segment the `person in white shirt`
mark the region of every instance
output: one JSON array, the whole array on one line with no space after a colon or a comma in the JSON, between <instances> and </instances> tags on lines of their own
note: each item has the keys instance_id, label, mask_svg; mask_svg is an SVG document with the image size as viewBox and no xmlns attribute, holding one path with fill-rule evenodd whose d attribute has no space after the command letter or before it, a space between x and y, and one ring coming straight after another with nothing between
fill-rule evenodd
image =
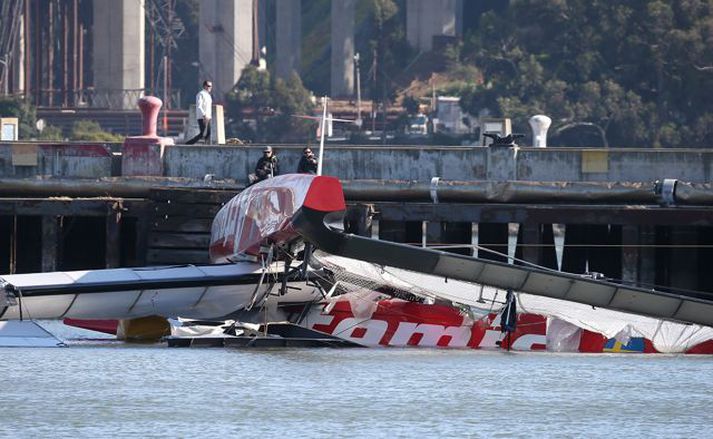
<instances>
[{"instance_id":1,"label":"person in white shirt","mask_svg":"<svg viewBox=\"0 0 713 439\"><path fill-rule=\"evenodd\" d=\"M207 80L203 82L203 89L196 94L196 115L200 132L194 137L185 143L188 144L195 144L199 139L204 138L204 143L209 143L211 131L210 122L212 114L212 99L210 92L212 89L212 83Z\"/></svg>"}]
</instances>

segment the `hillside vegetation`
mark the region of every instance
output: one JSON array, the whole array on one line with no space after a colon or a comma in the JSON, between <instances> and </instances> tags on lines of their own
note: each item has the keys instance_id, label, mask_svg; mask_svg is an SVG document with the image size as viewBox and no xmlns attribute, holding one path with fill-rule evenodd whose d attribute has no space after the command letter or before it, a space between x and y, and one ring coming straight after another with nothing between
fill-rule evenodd
<instances>
[{"instance_id":1,"label":"hillside vegetation","mask_svg":"<svg viewBox=\"0 0 713 439\"><path fill-rule=\"evenodd\" d=\"M489 12L482 15L476 28L465 36L462 42L450 50L447 69L439 87L462 97L461 106L472 115L488 109L493 115L512 117L514 126L526 130L529 116L540 113L549 115L554 121L549 134L553 144L578 145L661 147L700 147L712 145L713 128L713 2L696 0L669 2L657 0L635 0L627 2L612 2L601 0L516 0L502 13Z\"/></svg>"}]
</instances>

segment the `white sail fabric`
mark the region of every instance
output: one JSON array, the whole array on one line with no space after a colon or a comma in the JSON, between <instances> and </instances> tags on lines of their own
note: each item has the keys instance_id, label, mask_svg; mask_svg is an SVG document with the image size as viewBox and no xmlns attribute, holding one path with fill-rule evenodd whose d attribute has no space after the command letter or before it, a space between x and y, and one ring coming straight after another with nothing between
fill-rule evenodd
<instances>
[{"instance_id":1,"label":"white sail fabric","mask_svg":"<svg viewBox=\"0 0 713 439\"><path fill-rule=\"evenodd\" d=\"M682 324L628 313L618 312L576 303L521 293L518 298L520 311L524 312L556 317L578 327L602 334L609 338L615 338L624 344L632 337L642 337L650 340L657 351L665 353L681 353L692 347L705 341L713 339L713 328L694 324Z\"/></svg>"},{"instance_id":2,"label":"white sail fabric","mask_svg":"<svg viewBox=\"0 0 713 439\"><path fill-rule=\"evenodd\" d=\"M707 340L713 339L713 328L694 324L684 324L628 313L609 310L569 301L523 293L518 293L518 311L551 317L583 329L602 334L608 338L614 338L625 344L633 337L642 337L650 340L657 351L664 353L680 353ZM497 288L425 274L388 266L384 266L319 252L316 256L319 261L332 269L339 267L349 273L371 279L375 285L380 284L407 290L416 295L469 306L481 314L501 309L506 291ZM572 346L564 345L552 349L570 350ZM565 343L566 333L560 333L561 343Z\"/></svg>"}]
</instances>

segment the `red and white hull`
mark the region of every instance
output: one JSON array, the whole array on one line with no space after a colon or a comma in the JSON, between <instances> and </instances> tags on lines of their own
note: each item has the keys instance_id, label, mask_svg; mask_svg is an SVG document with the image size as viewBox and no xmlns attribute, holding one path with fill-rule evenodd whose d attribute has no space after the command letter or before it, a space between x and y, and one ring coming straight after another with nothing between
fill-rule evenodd
<instances>
[{"instance_id":1,"label":"red and white hull","mask_svg":"<svg viewBox=\"0 0 713 439\"><path fill-rule=\"evenodd\" d=\"M516 330L508 338L500 327L500 316L492 313L479 320L472 320L456 308L439 305L432 305L394 300L382 300L369 318L356 318L348 301L340 301L327 311L323 305L310 312L302 324L307 327L369 347L416 347L478 349L509 349L517 351L543 351L597 353L607 352L658 353L651 340L641 337L631 337L624 343L595 332L565 325L569 333L564 344L562 337L553 332L561 332L562 321L538 314L518 313ZM693 354L713 354L713 338L684 347L681 352Z\"/></svg>"}]
</instances>

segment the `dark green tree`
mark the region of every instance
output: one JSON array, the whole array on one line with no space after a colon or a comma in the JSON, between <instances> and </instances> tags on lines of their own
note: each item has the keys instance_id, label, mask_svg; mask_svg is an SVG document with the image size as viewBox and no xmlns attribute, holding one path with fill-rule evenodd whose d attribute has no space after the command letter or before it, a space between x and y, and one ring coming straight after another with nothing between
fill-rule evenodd
<instances>
[{"instance_id":1,"label":"dark green tree","mask_svg":"<svg viewBox=\"0 0 713 439\"><path fill-rule=\"evenodd\" d=\"M277 142L304 141L310 132L311 123L294 116L313 115L315 107L310 93L303 85L298 75L294 73L287 81L280 79L274 80L268 71L258 69L254 66L247 66L243 71L240 79L232 91L226 95L229 134L244 140L264 142Z\"/></svg>"},{"instance_id":2,"label":"dark green tree","mask_svg":"<svg viewBox=\"0 0 713 439\"><path fill-rule=\"evenodd\" d=\"M709 122L713 117L713 54L710 50L713 39L713 2L700 0L666 2L659 0L636 0L629 2L609 2L602 0L513 0L510 7L500 15L492 12L482 15L477 29L466 38L461 56L464 62L475 64L483 73L484 81L463 92L461 104L466 111L476 114L485 109L496 115L509 116L521 131L527 131L527 117L537 113L548 114L553 120L550 136L552 144L620 146L708 146L712 128Z\"/></svg>"},{"instance_id":3,"label":"dark green tree","mask_svg":"<svg viewBox=\"0 0 713 439\"><path fill-rule=\"evenodd\" d=\"M370 96L374 101L387 103L393 101L397 91L405 85L399 82L401 75L414 58L414 52L407 43L405 29L405 15L399 7L403 2L392 0L370 0L368 4L367 19L362 29L359 40L366 41L366 47L360 46L357 42L357 48L362 58L362 85L365 89L364 96Z\"/></svg>"}]
</instances>

